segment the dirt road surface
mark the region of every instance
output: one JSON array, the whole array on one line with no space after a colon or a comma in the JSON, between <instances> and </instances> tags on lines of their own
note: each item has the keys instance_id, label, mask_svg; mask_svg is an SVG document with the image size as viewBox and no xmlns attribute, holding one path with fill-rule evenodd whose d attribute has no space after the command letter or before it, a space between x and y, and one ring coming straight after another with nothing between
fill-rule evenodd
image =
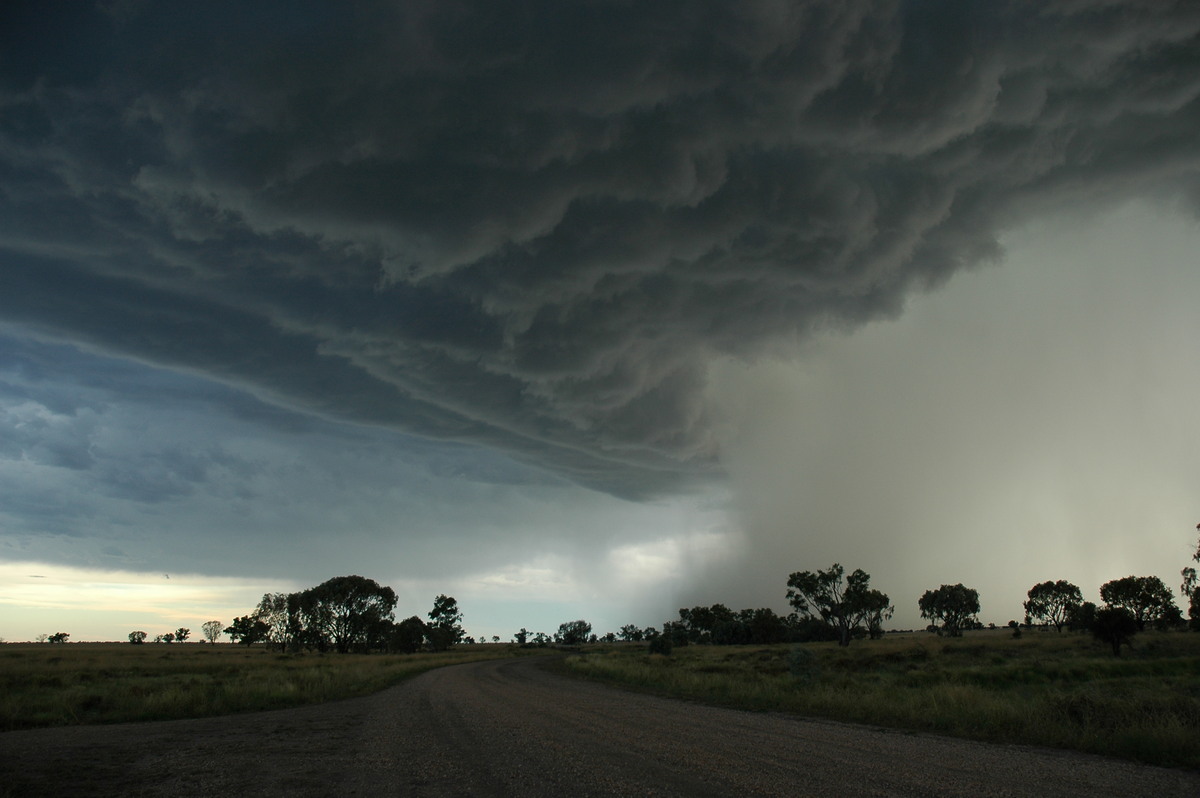
<instances>
[{"instance_id":1,"label":"dirt road surface","mask_svg":"<svg viewBox=\"0 0 1200 798\"><path fill-rule=\"evenodd\" d=\"M0 733L0 796L971 796L1087 796L1141 796L1193 798L1200 795L1200 773L1145 767L1120 761L1019 746L999 746L772 714L720 709L625 692L547 672L535 658L465 664L434 671L373 696L296 709L193 720Z\"/></svg>"}]
</instances>

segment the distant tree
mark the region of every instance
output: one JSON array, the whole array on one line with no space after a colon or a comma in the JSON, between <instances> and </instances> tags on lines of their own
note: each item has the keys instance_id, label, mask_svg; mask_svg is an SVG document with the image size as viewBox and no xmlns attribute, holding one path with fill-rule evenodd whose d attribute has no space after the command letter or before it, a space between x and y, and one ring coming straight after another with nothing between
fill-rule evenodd
<instances>
[{"instance_id":1,"label":"distant tree","mask_svg":"<svg viewBox=\"0 0 1200 798\"><path fill-rule=\"evenodd\" d=\"M1067 619L1067 627L1073 631L1091 631L1097 610L1096 604L1086 601L1074 608L1073 607Z\"/></svg>"},{"instance_id":2,"label":"distant tree","mask_svg":"<svg viewBox=\"0 0 1200 798\"><path fill-rule=\"evenodd\" d=\"M545 647L552 641L549 635L539 631L534 636L532 641L533 645L540 647Z\"/></svg>"},{"instance_id":3,"label":"distant tree","mask_svg":"<svg viewBox=\"0 0 1200 798\"><path fill-rule=\"evenodd\" d=\"M1065 580L1059 580L1055 582L1048 581L1034 585L1028 592L1028 599L1023 605L1028 617L1041 620L1054 626L1057 632L1061 632L1073 610L1083 603L1083 597L1079 587Z\"/></svg>"},{"instance_id":4,"label":"distant tree","mask_svg":"<svg viewBox=\"0 0 1200 798\"><path fill-rule=\"evenodd\" d=\"M789 576L787 598L800 615L819 618L836 632L839 645L848 646L854 629L867 624L873 614L880 618L886 613L889 617L892 610L887 595L869 588L870 576L859 568L843 580L844 568L835 562L827 571L795 572Z\"/></svg>"},{"instance_id":5,"label":"distant tree","mask_svg":"<svg viewBox=\"0 0 1200 798\"><path fill-rule=\"evenodd\" d=\"M388 639L388 646L389 650L400 653L415 653L421 650L427 635L427 626L423 620L416 616L412 616L397 623L393 626Z\"/></svg>"},{"instance_id":6,"label":"distant tree","mask_svg":"<svg viewBox=\"0 0 1200 798\"><path fill-rule=\"evenodd\" d=\"M204 638L211 644L215 644L222 632L222 622L218 620L212 620L202 623L202 629Z\"/></svg>"},{"instance_id":7,"label":"distant tree","mask_svg":"<svg viewBox=\"0 0 1200 798\"><path fill-rule=\"evenodd\" d=\"M616 634L610 631L606 633L599 639L603 642L608 643L612 643L616 642L617 638Z\"/></svg>"},{"instance_id":8,"label":"distant tree","mask_svg":"<svg viewBox=\"0 0 1200 798\"><path fill-rule=\"evenodd\" d=\"M147 636L147 633L143 631L133 631L128 634L128 639L131 644L143 644Z\"/></svg>"},{"instance_id":9,"label":"distant tree","mask_svg":"<svg viewBox=\"0 0 1200 798\"><path fill-rule=\"evenodd\" d=\"M1110 605L1101 608L1096 611L1092 626L1092 632L1094 637L1111 645L1114 656L1120 656L1122 645L1129 645L1132 637L1140 630L1134 613L1124 607Z\"/></svg>"},{"instance_id":10,"label":"distant tree","mask_svg":"<svg viewBox=\"0 0 1200 798\"><path fill-rule=\"evenodd\" d=\"M70 635L64 632L59 632L48 636L49 643L65 643Z\"/></svg>"},{"instance_id":11,"label":"distant tree","mask_svg":"<svg viewBox=\"0 0 1200 798\"><path fill-rule=\"evenodd\" d=\"M690 641L688 630L686 626L681 622L677 621L669 621L663 624L662 635L669 638L673 646L687 646Z\"/></svg>"},{"instance_id":12,"label":"distant tree","mask_svg":"<svg viewBox=\"0 0 1200 798\"><path fill-rule=\"evenodd\" d=\"M1188 567L1182 570L1183 582L1181 590L1188 603L1188 625L1194 631L1200 631L1200 583L1197 578L1196 568ZM1192 557L1193 561L1200 562L1200 541L1198 541L1197 548ZM1200 531L1200 523L1196 527Z\"/></svg>"},{"instance_id":13,"label":"distant tree","mask_svg":"<svg viewBox=\"0 0 1200 798\"><path fill-rule=\"evenodd\" d=\"M1196 568L1186 567L1181 572L1183 582L1180 589L1183 596L1188 602L1188 624L1190 629L1194 631L1200 631L1200 582L1197 577Z\"/></svg>"},{"instance_id":14,"label":"distant tree","mask_svg":"<svg viewBox=\"0 0 1200 798\"><path fill-rule=\"evenodd\" d=\"M251 615L247 616L235 617L231 625L223 630L234 643L241 643L248 646L266 638L269 628L265 623Z\"/></svg>"},{"instance_id":15,"label":"distant tree","mask_svg":"<svg viewBox=\"0 0 1200 798\"><path fill-rule=\"evenodd\" d=\"M557 641L565 645L578 645L587 642L589 633L590 635L592 628L590 623L584 620L575 620L560 624L556 637Z\"/></svg>"},{"instance_id":16,"label":"distant tree","mask_svg":"<svg viewBox=\"0 0 1200 798\"><path fill-rule=\"evenodd\" d=\"M190 628L180 627L175 631L174 635L177 642L183 642L187 640L190 635Z\"/></svg>"},{"instance_id":17,"label":"distant tree","mask_svg":"<svg viewBox=\"0 0 1200 798\"><path fill-rule=\"evenodd\" d=\"M1181 617L1172 592L1158 577L1152 576L1144 577L1131 576L1120 579L1113 580L1102 585L1100 589L1101 598L1107 606L1125 608L1131 612L1136 622L1138 631L1144 631L1147 623L1169 624Z\"/></svg>"},{"instance_id":18,"label":"distant tree","mask_svg":"<svg viewBox=\"0 0 1200 798\"><path fill-rule=\"evenodd\" d=\"M35 637L35 641L39 643L44 643L48 641L49 635L45 633L41 633L43 634L39 634Z\"/></svg>"},{"instance_id":19,"label":"distant tree","mask_svg":"<svg viewBox=\"0 0 1200 798\"><path fill-rule=\"evenodd\" d=\"M761 645L771 645L786 642L790 634L786 620L769 608L742 609L736 616L736 620L740 628L744 630L749 643ZM715 632L714 643L721 635L721 629L719 626Z\"/></svg>"},{"instance_id":20,"label":"distant tree","mask_svg":"<svg viewBox=\"0 0 1200 798\"><path fill-rule=\"evenodd\" d=\"M162 642L169 644L175 641L175 637L174 633L167 632L161 636Z\"/></svg>"},{"instance_id":21,"label":"distant tree","mask_svg":"<svg viewBox=\"0 0 1200 798\"><path fill-rule=\"evenodd\" d=\"M434 600L434 606L428 614L429 621L427 636L433 650L438 651L446 650L464 639L465 633L461 625L463 617L454 598L440 593Z\"/></svg>"},{"instance_id":22,"label":"distant tree","mask_svg":"<svg viewBox=\"0 0 1200 798\"><path fill-rule=\"evenodd\" d=\"M635 625L630 624L621 627L618 633L618 637L622 640L628 642L640 642L643 638L643 631Z\"/></svg>"},{"instance_id":23,"label":"distant tree","mask_svg":"<svg viewBox=\"0 0 1200 798\"><path fill-rule=\"evenodd\" d=\"M366 648L371 631L383 621L391 621L397 600L395 592L389 587L379 585L375 580L356 575L335 577L303 592L303 596L298 599L302 610L307 607L309 631L341 653L349 652L352 648Z\"/></svg>"},{"instance_id":24,"label":"distant tree","mask_svg":"<svg viewBox=\"0 0 1200 798\"><path fill-rule=\"evenodd\" d=\"M977 590L967 588L960 583L953 585L942 585L938 589L926 591L919 600L919 607L922 617L930 620L938 635L961 636L964 629L979 623L975 615L981 610Z\"/></svg>"},{"instance_id":25,"label":"distant tree","mask_svg":"<svg viewBox=\"0 0 1200 798\"><path fill-rule=\"evenodd\" d=\"M493 644L497 644L500 640L500 636L498 635L493 635L491 639L492 639Z\"/></svg>"},{"instance_id":26,"label":"distant tree","mask_svg":"<svg viewBox=\"0 0 1200 798\"><path fill-rule=\"evenodd\" d=\"M514 634L514 641L521 646L525 646L528 644L530 632L526 628L522 627L519 631Z\"/></svg>"}]
</instances>

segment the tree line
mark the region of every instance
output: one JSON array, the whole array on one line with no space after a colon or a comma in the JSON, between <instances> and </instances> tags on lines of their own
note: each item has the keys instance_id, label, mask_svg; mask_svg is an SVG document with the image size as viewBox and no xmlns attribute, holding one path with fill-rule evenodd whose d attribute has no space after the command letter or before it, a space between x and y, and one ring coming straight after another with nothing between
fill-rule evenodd
<instances>
[{"instance_id":1,"label":"tree line","mask_svg":"<svg viewBox=\"0 0 1200 798\"><path fill-rule=\"evenodd\" d=\"M733 611L721 604L679 609L679 619L664 623L661 630L624 626L614 638L629 641L650 641L654 650L669 652L671 645L704 644L758 644L835 640L847 647L852 639L882 637L884 621L891 619L895 610L887 595L870 587L870 576L859 568L847 576L843 567L837 563L824 570L793 572L788 579L786 596L794 611L782 617L767 609ZM1150 626L1161 630L1188 628L1200 632L1200 580L1194 567L1183 568L1180 592L1189 605L1186 622L1170 588L1157 576L1130 576L1105 582L1099 589L1102 606L1085 600L1079 587L1065 580L1045 581L1030 588L1023 606L1027 628L1038 622L1048 628L1089 631L1098 639L1110 644L1116 656L1136 633ZM983 628L978 618L981 608L978 591L959 583L926 590L918 600L921 617L930 622L926 629L939 635L961 636L965 630ZM1019 637L1021 624L1014 620L1009 625ZM1191 559L1200 563L1200 541Z\"/></svg>"},{"instance_id":2,"label":"tree line","mask_svg":"<svg viewBox=\"0 0 1200 798\"><path fill-rule=\"evenodd\" d=\"M598 637L586 620L565 621L553 636L521 628L512 639L521 646L570 645L601 641L649 642L654 650L669 651L671 646L694 644L722 645L833 641L847 647L853 639L882 637L884 624L895 612L888 595L870 587L870 575L859 568L847 575L840 563L823 570L794 572L788 577L786 598L794 611L782 617L769 608L733 610L722 604L679 609L679 619L642 629L632 624ZM368 578L353 575L336 577L311 588L293 593L267 593L251 613L234 619L227 628L215 620L202 624L204 639L214 644L223 632L236 644L266 643L283 651L389 652L410 653L424 649L440 651L471 638L465 636L456 599L438 594L426 620L414 615L398 622L394 618L396 592ZM1065 580L1040 582L1029 589L1023 606L1025 628L1037 622L1048 628L1088 631L1111 645L1117 656L1134 635L1150 626L1160 629L1189 628L1200 632L1200 580L1195 567L1184 567L1180 591L1188 606L1186 621L1170 589L1157 576L1130 576L1105 582L1100 588L1101 605L1085 600L1079 587ZM965 630L981 628L979 592L960 583L926 590L918 600L921 617L930 621L928 630L939 635L960 636ZM155 642L183 642L190 636L190 629L183 628L154 637ZM70 634L38 635L38 642L65 643ZM148 635L141 630L129 633L130 643L143 644ZM1021 624L1014 620L1008 624L1019 637ZM1191 560L1200 563L1200 541Z\"/></svg>"}]
</instances>

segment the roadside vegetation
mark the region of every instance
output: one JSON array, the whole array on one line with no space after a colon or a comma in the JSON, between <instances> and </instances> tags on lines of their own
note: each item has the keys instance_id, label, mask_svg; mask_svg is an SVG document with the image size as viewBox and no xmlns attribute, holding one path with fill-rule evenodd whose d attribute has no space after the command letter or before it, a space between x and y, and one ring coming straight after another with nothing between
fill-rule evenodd
<instances>
[{"instance_id":1,"label":"roadside vegetation","mask_svg":"<svg viewBox=\"0 0 1200 798\"><path fill-rule=\"evenodd\" d=\"M672 649L669 655L649 653L643 646L619 645L603 646L568 657L562 667L574 674L629 689L743 709L775 711L997 742L1047 746L1121 757L1152 764L1200 768L1200 635L1177 632L1148 632L1138 638L1137 647L1116 659L1104 643L1086 634L1034 631L1017 638L1001 629L968 632L957 639L925 633L892 634L848 648L833 642L764 646L689 645Z\"/></svg>"},{"instance_id":2,"label":"roadside vegetation","mask_svg":"<svg viewBox=\"0 0 1200 798\"><path fill-rule=\"evenodd\" d=\"M10 643L0 646L0 731L52 726L191 718L289 707L370 694L431 669L453 664L532 653L511 645L460 646L448 651L413 654L287 654L258 645L184 645L156 646L109 643L80 643L61 646Z\"/></svg>"}]
</instances>

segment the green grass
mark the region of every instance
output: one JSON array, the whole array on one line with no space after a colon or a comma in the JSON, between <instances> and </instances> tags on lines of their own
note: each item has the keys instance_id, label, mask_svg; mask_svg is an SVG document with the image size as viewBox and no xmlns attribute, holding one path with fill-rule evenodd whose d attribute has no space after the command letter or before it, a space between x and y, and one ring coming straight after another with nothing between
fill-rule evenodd
<instances>
[{"instance_id":1,"label":"green grass","mask_svg":"<svg viewBox=\"0 0 1200 798\"><path fill-rule=\"evenodd\" d=\"M462 646L439 654L387 655L283 654L258 647L187 644L75 644L0 644L0 731L51 726L190 718L296 706L372 693L428 670L450 664L512 656L524 652L511 645Z\"/></svg>"},{"instance_id":2,"label":"green grass","mask_svg":"<svg viewBox=\"0 0 1200 798\"><path fill-rule=\"evenodd\" d=\"M803 644L796 655L792 646L677 647L670 657L647 654L644 646L610 646L567 658L563 667L575 674L629 688L744 709L778 711L991 741L1042 745L1116 756L1154 764L1200 768L1200 635L1187 633L1146 633L1135 638L1136 649L1119 659L1084 635L1033 632L1015 640L1005 631L975 633L954 641L922 633L892 636L880 641L857 641L844 650L833 644Z\"/></svg>"}]
</instances>

